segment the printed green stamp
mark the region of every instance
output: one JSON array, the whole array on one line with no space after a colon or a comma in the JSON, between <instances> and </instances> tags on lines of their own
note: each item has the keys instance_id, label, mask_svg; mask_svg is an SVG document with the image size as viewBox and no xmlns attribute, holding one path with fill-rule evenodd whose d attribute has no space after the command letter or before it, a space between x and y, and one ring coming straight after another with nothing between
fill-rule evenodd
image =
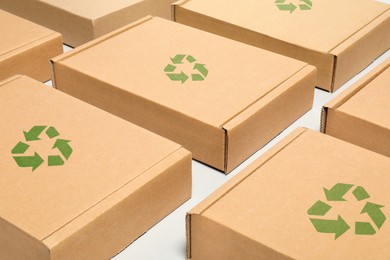
<instances>
[{"instance_id":1,"label":"printed green stamp","mask_svg":"<svg viewBox=\"0 0 390 260\"><path fill-rule=\"evenodd\" d=\"M289 11L291 15L297 8L297 4L296 6L292 1L282 0L276 0L275 3L277 7L280 11ZM313 5L311 0L299 0L299 5L298 3L299 10L303 11L307 11L312 9Z\"/></svg>"},{"instance_id":2,"label":"printed green stamp","mask_svg":"<svg viewBox=\"0 0 390 260\"><path fill-rule=\"evenodd\" d=\"M205 64L201 64L196 62L197 61L193 56L184 54L178 54L171 58L171 63L165 67L164 71L170 80L174 81L178 81L184 83L191 77L192 81L204 81L208 75L208 71ZM185 73L184 71L180 69L181 64L185 64L183 63L188 63L193 65L192 72Z\"/></svg>"},{"instance_id":3,"label":"printed green stamp","mask_svg":"<svg viewBox=\"0 0 390 260\"><path fill-rule=\"evenodd\" d=\"M31 167L33 172L46 161L39 155L39 153L35 151L26 156L26 153L30 147L31 142L36 142L40 141L44 131L45 131L45 136L51 140L53 140L53 144L52 148L54 154L47 157L47 166L62 166L70 157L73 151L69 143L71 141L58 138L61 134L52 126L33 126L28 132L24 131L24 140L17 143L14 147L11 152L15 161L19 167Z\"/></svg>"},{"instance_id":4,"label":"printed green stamp","mask_svg":"<svg viewBox=\"0 0 390 260\"><path fill-rule=\"evenodd\" d=\"M319 200L312 205L307 212L310 217L310 220L317 232L334 234L336 239L345 233L351 228L343 218L339 214L337 220L333 220L324 218L317 218L320 217L324 217L333 207L327 203L347 203L344 197L349 191L353 189L352 193L354 198L358 201L363 201L367 200L371 197L364 188L360 186L355 187L351 184L338 183L330 189L323 188L327 202ZM376 234L377 230L380 230L386 220L386 216L381 210L384 206L369 202L366 202L360 214L367 214L371 221L369 222L363 222L355 221L355 235L372 235ZM316 215L316 218L312 217Z\"/></svg>"}]
</instances>

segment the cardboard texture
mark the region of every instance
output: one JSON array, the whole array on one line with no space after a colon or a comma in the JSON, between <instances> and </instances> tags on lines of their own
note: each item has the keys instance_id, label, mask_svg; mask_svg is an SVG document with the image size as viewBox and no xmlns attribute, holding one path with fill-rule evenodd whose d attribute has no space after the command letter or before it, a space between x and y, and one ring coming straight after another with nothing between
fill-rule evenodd
<instances>
[{"instance_id":1,"label":"cardboard texture","mask_svg":"<svg viewBox=\"0 0 390 260\"><path fill-rule=\"evenodd\" d=\"M279 55L159 18L147 17L139 21L52 60L54 86L58 89L132 122L181 144L193 153L194 158L222 171L229 172L312 107L316 69L302 62Z\"/></svg>"},{"instance_id":2,"label":"cardboard texture","mask_svg":"<svg viewBox=\"0 0 390 260\"><path fill-rule=\"evenodd\" d=\"M17 0L0 0L0 8L62 33L65 44L75 47L92 40L112 31L137 20L147 15L159 16L171 20L171 4L175 0L117 0L113 1L109 0L80 0Z\"/></svg>"},{"instance_id":3,"label":"cardboard texture","mask_svg":"<svg viewBox=\"0 0 390 260\"><path fill-rule=\"evenodd\" d=\"M191 154L179 145L42 84L24 76L16 76L0 83L0 110L10 112L0 114L0 166L1 170L0 195L3 199L0 202L0 259L51 259L109 259L188 199L191 195Z\"/></svg>"},{"instance_id":4,"label":"cardboard texture","mask_svg":"<svg viewBox=\"0 0 390 260\"><path fill-rule=\"evenodd\" d=\"M352 86L335 99L324 106L322 112L322 118L321 131L325 133L390 157L390 91L389 87L390 83L390 59L388 59L377 68Z\"/></svg>"},{"instance_id":5,"label":"cardboard texture","mask_svg":"<svg viewBox=\"0 0 390 260\"><path fill-rule=\"evenodd\" d=\"M387 180L390 168L389 158L340 140L311 130L297 129L264 155L189 212L187 216L187 247L188 259L196 260L219 259L373 259L390 259L390 237L389 208L390 194Z\"/></svg>"},{"instance_id":6,"label":"cardboard texture","mask_svg":"<svg viewBox=\"0 0 390 260\"><path fill-rule=\"evenodd\" d=\"M318 75L316 86L331 92L336 90L390 47L390 14L389 5L370 0L345 0L341 1L333 0L322 1L300 0L283 1L253 0L238 1L234 0L183 0L174 4L173 15L175 21L252 45L269 50L304 61L317 67Z\"/></svg>"},{"instance_id":7,"label":"cardboard texture","mask_svg":"<svg viewBox=\"0 0 390 260\"><path fill-rule=\"evenodd\" d=\"M63 52L62 39L61 35L48 29L18 17L4 11L0 10L0 33L1 37L0 48L0 81L17 74L24 74L42 82L46 81L50 79L50 69L49 60Z\"/></svg>"}]
</instances>

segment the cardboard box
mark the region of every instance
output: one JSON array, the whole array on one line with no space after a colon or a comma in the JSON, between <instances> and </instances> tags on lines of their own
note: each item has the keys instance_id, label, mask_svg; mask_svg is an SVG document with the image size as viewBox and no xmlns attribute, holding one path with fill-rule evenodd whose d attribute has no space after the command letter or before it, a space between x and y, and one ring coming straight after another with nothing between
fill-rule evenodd
<instances>
[{"instance_id":1,"label":"cardboard box","mask_svg":"<svg viewBox=\"0 0 390 260\"><path fill-rule=\"evenodd\" d=\"M173 13L175 21L227 37L304 61L317 67L318 75L316 86L331 92L336 90L390 47L390 9L389 5L370 0L328 0L324 1L298 0L285 1L281 0L250 0L246 1L226 0L184 0L174 4Z\"/></svg>"},{"instance_id":2,"label":"cardboard box","mask_svg":"<svg viewBox=\"0 0 390 260\"><path fill-rule=\"evenodd\" d=\"M113 33L80 47L73 51L53 59L53 81L56 88L181 144L193 153L194 158L222 171L229 172L312 107L315 77L315 68L302 62L159 18L147 17Z\"/></svg>"},{"instance_id":3,"label":"cardboard box","mask_svg":"<svg viewBox=\"0 0 390 260\"><path fill-rule=\"evenodd\" d=\"M75 47L94 39L148 15L153 15L162 17L171 20L171 4L175 0L118 0L114 1L108 0L65 0L0 0L0 8L62 33L66 44Z\"/></svg>"},{"instance_id":4,"label":"cardboard box","mask_svg":"<svg viewBox=\"0 0 390 260\"><path fill-rule=\"evenodd\" d=\"M52 260L67 259L109 259L171 212L191 196L191 154L181 146L78 100L23 76L16 76L0 83L0 110L10 112L0 114L0 166L1 170L0 195L3 198L0 202L0 259Z\"/></svg>"},{"instance_id":5,"label":"cardboard box","mask_svg":"<svg viewBox=\"0 0 390 260\"><path fill-rule=\"evenodd\" d=\"M322 112L322 119L321 130L322 132L390 157L390 59L388 59L373 71L349 88L339 96L324 106Z\"/></svg>"},{"instance_id":6,"label":"cardboard box","mask_svg":"<svg viewBox=\"0 0 390 260\"><path fill-rule=\"evenodd\" d=\"M187 216L187 258L191 260L247 259L390 259L390 230L389 209L390 193L388 187L390 164L389 158L326 135L306 129L298 129L247 168L194 208Z\"/></svg>"},{"instance_id":7,"label":"cardboard box","mask_svg":"<svg viewBox=\"0 0 390 260\"><path fill-rule=\"evenodd\" d=\"M62 39L61 35L48 29L13 15L3 11L0 8L0 33L1 37L0 50L0 81L16 74L24 74L34 78L42 82L46 81L50 79L50 71L49 60L63 52Z\"/></svg>"}]
</instances>

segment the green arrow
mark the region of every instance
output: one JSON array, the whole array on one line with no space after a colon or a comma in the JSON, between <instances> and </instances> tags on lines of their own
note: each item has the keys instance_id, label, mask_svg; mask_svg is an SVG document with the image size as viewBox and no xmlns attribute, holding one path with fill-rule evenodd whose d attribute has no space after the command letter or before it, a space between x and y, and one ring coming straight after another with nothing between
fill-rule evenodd
<instances>
[{"instance_id":1,"label":"green arrow","mask_svg":"<svg viewBox=\"0 0 390 260\"><path fill-rule=\"evenodd\" d=\"M20 168L21 167L32 167L32 171L33 171L39 167L44 161L39 155L39 154L35 152L34 156L30 156L14 157L14 159Z\"/></svg>"},{"instance_id":2,"label":"green arrow","mask_svg":"<svg viewBox=\"0 0 390 260\"><path fill-rule=\"evenodd\" d=\"M197 70L205 77L207 77L208 73L208 70L206 69L204 64L197 64L199 63L195 64L193 69Z\"/></svg>"},{"instance_id":3,"label":"green arrow","mask_svg":"<svg viewBox=\"0 0 390 260\"><path fill-rule=\"evenodd\" d=\"M278 10L285 11L290 11L290 15L297 7L295 5L290 2L289 4L277 4L277 7L280 9Z\"/></svg>"},{"instance_id":4,"label":"green arrow","mask_svg":"<svg viewBox=\"0 0 390 260\"><path fill-rule=\"evenodd\" d=\"M193 56L189 55L188 54L187 58L186 58L189 63L192 63L196 61L196 60Z\"/></svg>"},{"instance_id":5,"label":"green arrow","mask_svg":"<svg viewBox=\"0 0 390 260\"><path fill-rule=\"evenodd\" d=\"M306 11L307 10L311 10L311 7L307 5L299 5L300 10Z\"/></svg>"},{"instance_id":6,"label":"green arrow","mask_svg":"<svg viewBox=\"0 0 390 260\"><path fill-rule=\"evenodd\" d=\"M70 147L68 143L71 142L68 140L58 139L55 143L52 149L58 148L58 149L66 159L70 159L69 158L73 151L71 147Z\"/></svg>"},{"instance_id":7,"label":"green arrow","mask_svg":"<svg viewBox=\"0 0 390 260\"><path fill-rule=\"evenodd\" d=\"M335 235L335 239L336 239L346 232L350 228L347 223L343 220L341 216L339 215L337 220L330 220L314 219L310 219L310 220L317 231L321 233L334 233Z\"/></svg>"},{"instance_id":8,"label":"green arrow","mask_svg":"<svg viewBox=\"0 0 390 260\"><path fill-rule=\"evenodd\" d=\"M51 125L51 128L50 126L46 132L46 135L51 139L60 135L58 131L53 127Z\"/></svg>"},{"instance_id":9,"label":"green arrow","mask_svg":"<svg viewBox=\"0 0 390 260\"><path fill-rule=\"evenodd\" d=\"M171 58L172 63L175 64L183 64L183 61L182 63L183 59L187 56L183 54L178 54L173 58Z\"/></svg>"},{"instance_id":10,"label":"green arrow","mask_svg":"<svg viewBox=\"0 0 390 260\"><path fill-rule=\"evenodd\" d=\"M312 7L312 2L309 0L300 0L300 1L305 3L307 5L311 7Z\"/></svg>"},{"instance_id":11,"label":"green arrow","mask_svg":"<svg viewBox=\"0 0 390 260\"><path fill-rule=\"evenodd\" d=\"M360 201L370 198L369 194L367 192L363 187L359 186L352 192L357 200Z\"/></svg>"},{"instance_id":12,"label":"green arrow","mask_svg":"<svg viewBox=\"0 0 390 260\"><path fill-rule=\"evenodd\" d=\"M320 216L324 216L332 207L329 205L319 200L309 209L307 213L310 215Z\"/></svg>"},{"instance_id":13,"label":"green arrow","mask_svg":"<svg viewBox=\"0 0 390 260\"><path fill-rule=\"evenodd\" d=\"M381 210L384 206L368 202L367 202L361 213L362 214L367 213L374 222L376 226L380 229L386 220L386 216L384 214Z\"/></svg>"},{"instance_id":14,"label":"green arrow","mask_svg":"<svg viewBox=\"0 0 390 260\"><path fill-rule=\"evenodd\" d=\"M24 134L26 141L31 141L40 140L39 136L43 131L46 127L47 126L35 126L31 128L29 132L25 132L24 130Z\"/></svg>"},{"instance_id":15,"label":"green arrow","mask_svg":"<svg viewBox=\"0 0 390 260\"><path fill-rule=\"evenodd\" d=\"M63 160L60 156L48 156L48 166L60 166L64 165L65 162Z\"/></svg>"},{"instance_id":16,"label":"green arrow","mask_svg":"<svg viewBox=\"0 0 390 260\"><path fill-rule=\"evenodd\" d=\"M174 72L174 71L176 68L176 66L169 64L165 67L164 72Z\"/></svg>"},{"instance_id":17,"label":"green arrow","mask_svg":"<svg viewBox=\"0 0 390 260\"><path fill-rule=\"evenodd\" d=\"M347 184L339 183L334 186L333 186L331 190L324 189L325 194L328 201L344 201L346 200L342 197L354 186L351 184Z\"/></svg>"},{"instance_id":18,"label":"green arrow","mask_svg":"<svg viewBox=\"0 0 390 260\"><path fill-rule=\"evenodd\" d=\"M168 77L173 81L181 81L182 84L189 78L183 71L179 74L167 74Z\"/></svg>"},{"instance_id":19,"label":"green arrow","mask_svg":"<svg viewBox=\"0 0 390 260\"><path fill-rule=\"evenodd\" d=\"M355 234L358 235L373 235L377 232L375 230L370 223L364 222L356 222L355 225Z\"/></svg>"},{"instance_id":20,"label":"green arrow","mask_svg":"<svg viewBox=\"0 0 390 260\"><path fill-rule=\"evenodd\" d=\"M11 153L14 154L22 154L26 152L29 147L29 145L22 142L20 142L12 149Z\"/></svg>"},{"instance_id":21,"label":"green arrow","mask_svg":"<svg viewBox=\"0 0 390 260\"><path fill-rule=\"evenodd\" d=\"M192 80L195 81L203 81L204 79L204 77L202 75L198 74L192 74L191 77L192 75Z\"/></svg>"}]
</instances>

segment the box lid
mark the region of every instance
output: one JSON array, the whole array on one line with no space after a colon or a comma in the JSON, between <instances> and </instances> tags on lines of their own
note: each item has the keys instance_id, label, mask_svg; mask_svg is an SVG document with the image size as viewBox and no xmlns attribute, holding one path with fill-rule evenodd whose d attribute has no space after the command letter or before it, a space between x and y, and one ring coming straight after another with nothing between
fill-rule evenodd
<instances>
[{"instance_id":1,"label":"box lid","mask_svg":"<svg viewBox=\"0 0 390 260\"><path fill-rule=\"evenodd\" d=\"M9 112L0 114L0 154L1 175L0 186L0 197L7 198L0 201L1 217L10 223L41 241L62 228L141 175L147 170L165 160L171 155L181 149L181 146L60 92L45 86L24 76L18 76L7 81L3 81L0 86L0 110Z\"/></svg>"},{"instance_id":2,"label":"box lid","mask_svg":"<svg viewBox=\"0 0 390 260\"><path fill-rule=\"evenodd\" d=\"M97 79L102 82L106 82L115 87L176 111L189 117L219 128L235 116L266 95L295 74L302 70L308 64L205 32L158 18L149 18L130 29L124 30L95 43L75 51L56 60L62 65Z\"/></svg>"},{"instance_id":3,"label":"box lid","mask_svg":"<svg viewBox=\"0 0 390 260\"><path fill-rule=\"evenodd\" d=\"M390 160L386 157L311 130L298 129L264 156L251 165L247 170L240 174L192 211L193 214L199 214L229 229L283 255L298 259L380 259L389 257L390 225L386 219L390 212L388 203L390 199L387 181L390 168ZM369 223L373 229L355 228L358 222Z\"/></svg>"},{"instance_id":4,"label":"box lid","mask_svg":"<svg viewBox=\"0 0 390 260\"><path fill-rule=\"evenodd\" d=\"M40 1L48 4L75 14L85 18L95 19L109 14L137 3L144 1L145 0L115 0L117 1L103 0L96 1L92 0L85 0L81 1L73 0L60 1L56 0L40 0Z\"/></svg>"},{"instance_id":5,"label":"box lid","mask_svg":"<svg viewBox=\"0 0 390 260\"><path fill-rule=\"evenodd\" d=\"M51 30L6 12L0 9L0 22L3 26L0 26L0 35L2 35L2 39L0 42L0 55L6 54L6 53L25 46L41 39L55 32Z\"/></svg>"},{"instance_id":6,"label":"box lid","mask_svg":"<svg viewBox=\"0 0 390 260\"><path fill-rule=\"evenodd\" d=\"M242 2L231 0L217 0L213 1L203 0L190 0L184 1L180 4L183 8L233 24L289 43L325 53L330 53L333 49L360 30L369 23L389 9L388 5L374 1L368 0L347 0L341 1L333 0L323 1L299 0L285 1L249 0ZM299 5L307 6L302 11ZM278 5L284 5L279 8L287 10L279 10ZM294 9L290 14L290 8Z\"/></svg>"},{"instance_id":7,"label":"box lid","mask_svg":"<svg viewBox=\"0 0 390 260\"><path fill-rule=\"evenodd\" d=\"M373 77L368 84L356 92L353 96L348 99L337 108L337 110L369 122L374 123L385 128L390 129L390 91L389 87L390 79L390 58L385 63L382 73Z\"/></svg>"}]
</instances>

